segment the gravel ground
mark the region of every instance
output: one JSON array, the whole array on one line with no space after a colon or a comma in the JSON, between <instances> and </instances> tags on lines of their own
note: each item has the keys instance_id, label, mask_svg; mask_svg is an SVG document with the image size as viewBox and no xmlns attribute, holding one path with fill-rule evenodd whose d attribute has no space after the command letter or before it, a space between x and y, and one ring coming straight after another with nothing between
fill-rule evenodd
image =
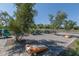
<instances>
[{"instance_id":1,"label":"gravel ground","mask_svg":"<svg viewBox=\"0 0 79 59\"><path fill-rule=\"evenodd\" d=\"M48 51L41 54L39 54L37 55L44 56L53 56L51 55L56 56L57 55L62 51L76 39L78 39L74 37L70 38L65 38L62 36L57 36L53 34L44 34L42 35L31 35L26 37L25 35L23 38L24 39L25 39L27 43L29 43L33 45L36 45L34 44L39 45L46 45L44 46L48 47L49 50ZM6 47L5 46L6 40L8 39L0 39L0 56L9 56L7 55L12 56L28 56L28 54L23 51L20 53L19 52L13 53L15 51L6 51L11 48L12 48L12 46ZM22 50L23 49L19 47L21 45L18 45L18 48L16 51ZM13 46L15 46L14 44ZM14 49L16 49L15 47ZM12 54L11 55L11 53L12 53Z\"/></svg>"}]
</instances>

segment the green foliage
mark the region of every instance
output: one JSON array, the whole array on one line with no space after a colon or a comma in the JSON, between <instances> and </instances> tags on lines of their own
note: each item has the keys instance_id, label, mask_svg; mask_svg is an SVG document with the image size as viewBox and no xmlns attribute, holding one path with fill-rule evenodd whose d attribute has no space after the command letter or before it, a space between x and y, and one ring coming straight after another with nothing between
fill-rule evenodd
<instances>
[{"instance_id":1,"label":"green foliage","mask_svg":"<svg viewBox=\"0 0 79 59\"><path fill-rule=\"evenodd\" d=\"M6 11L1 11L0 14L0 23L3 25L8 26L9 25L9 21L11 17ZM3 22L4 20L4 24Z\"/></svg>"},{"instance_id":2,"label":"green foliage","mask_svg":"<svg viewBox=\"0 0 79 59\"><path fill-rule=\"evenodd\" d=\"M45 27L45 25L43 24L37 24L37 28L42 29L46 28Z\"/></svg>"},{"instance_id":3,"label":"green foliage","mask_svg":"<svg viewBox=\"0 0 79 59\"><path fill-rule=\"evenodd\" d=\"M4 28L2 27L4 26L0 25L0 29Z\"/></svg>"},{"instance_id":4,"label":"green foliage","mask_svg":"<svg viewBox=\"0 0 79 59\"><path fill-rule=\"evenodd\" d=\"M79 40L76 40L74 43L72 43L72 47L60 53L60 55L63 55L63 56L79 56ZM73 48L72 48L73 47Z\"/></svg>"},{"instance_id":5,"label":"green foliage","mask_svg":"<svg viewBox=\"0 0 79 59\"><path fill-rule=\"evenodd\" d=\"M34 21L34 19L33 19L36 14L36 10L34 9L34 5L36 4L28 3L18 3L20 4L15 4L16 8L15 14L15 18L13 18L9 21L10 23L9 24L9 28L12 32L13 30L14 35L15 33L16 39L17 41L21 39L23 37L19 38L19 37L24 35L25 33L29 33L28 34L32 32L36 27Z\"/></svg>"},{"instance_id":6,"label":"green foliage","mask_svg":"<svg viewBox=\"0 0 79 59\"><path fill-rule=\"evenodd\" d=\"M74 29L74 28L76 24L77 23L71 20L65 20L64 24L64 28L67 30L69 30Z\"/></svg>"},{"instance_id":7,"label":"green foliage","mask_svg":"<svg viewBox=\"0 0 79 59\"><path fill-rule=\"evenodd\" d=\"M77 24L74 28L75 30L79 30L79 26Z\"/></svg>"},{"instance_id":8,"label":"green foliage","mask_svg":"<svg viewBox=\"0 0 79 59\"><path fill-rule=\"evenodd\" d=\"M12 18L13 19L6 11L1 11L0 14L0 29L7 29L8 31L9 27L7 26L9 26L9 22Z\"/></svg>"},{"instance_id":9,"label":"green foliage","mask_svg":"<svg viewBox=\"0 0 79 59\"><path fill-rule=\"evenodd\" d=\"M60 26L59 23L60 25L59 21L54 21L53 25L52 23L52 28L55 29L59 29Z\"/></svg>"},{"instance_id":10,"label":"green foliage","mask_svg":"<svg viewBox=\"0 0 79 59\"><path fill-rule=\"evenodd\" d=\"M54 16L51 14L49 16L49 20L52 24Z\"/></svg>"},{"instance_id":11,"label":"green foliage","mask_svg":"<svg viewBox=\"0 0 79 59\"><path fill-rule=\"evenodd\" d=\"M63 21L66 17L67 19L67 14L66 13L62 11L58 11L55 18L56 20L60 20Z\"/></svg>"},{"instance_id":12,"label":"green foliage","mask_svg":"<svg viewBox=\"0 0 79 59\"><path fill-rule=\"evenodd\" d=\"M17 20L10 20L9 29L15 33L15 34L20 33L21 33L20 25L19 24Z\"/></svg>"},{"instance_id":13,"label":"green foliage","mask_svg":"<svg viewBox=\"0 0 79 59\"><path fill-rule=\"evenodd\" d=\"M62 11L58 11L56 15L57 16L53 16L51 13L50 18L51 19L49 19L51 23L53 29L59 29L63 23L66 18L67 18L67 14L66 13Z\"/></svg>"},{"instance_id":14,"label":"green foliage","mask_svg":"<svg viewBox=\"0 0 79 59\"><path fill-rule=\"evenodd\" d=\"M51 29L51 25L49 24L37 24L36 27L38 29Z\"/></svg>"},{"instance_id":15,"label":"green foliage","mask_svg":"<svg viewBox=\"0 0 79 59\"><path fill-rule=\"evenodd\" d=\"M71 20L66 20L67 18L67 14L66 13L62 11L58 11L56 15L57 16L53 16L51 13L49 16L50 18L49 19L51 23L51 28L56 29L60 29L63 24L65 26L63 27L65 30L69 30L77 28L76 27L76 22L75 22Z\"/></svg>"},{"instance_id":16,"label":"green foliage","mask_svg":"<svg viewBox=\"0 0 79 59\"><path fill-rule=\"evenodd\" d=\"M25 32L29 33L31 31L33 24L34 26L34 22L33 17L35 16L35 12L34 5L36 4L27 3L23 4L25 3L21 4L16 4L17 11L16 12L16 19L18 22L20 26L21 31L25 33Z\"/></svg>"}]
</instances>

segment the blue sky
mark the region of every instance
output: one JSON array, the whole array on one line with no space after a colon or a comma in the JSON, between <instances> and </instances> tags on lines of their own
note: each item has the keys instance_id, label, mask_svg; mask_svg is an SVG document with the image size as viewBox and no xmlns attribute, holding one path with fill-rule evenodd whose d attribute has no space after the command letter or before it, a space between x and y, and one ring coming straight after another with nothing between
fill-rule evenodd
<instances>
[{"instance_id":1,"label":"blue sky","mask_svg":"<svg viewBox=\"0 0 79 59\"><path fill-rule=\"evenodd\" d=\"M36 6L35 7L38 13L38 15L34 17L36 18L34 19L36 24L41 24L39 23L45 24L49 24L50 23L48 15L51 14L56 15L54 14L58 13L56 12L61 10L67 13L68 15L68 19L71 20L76 21L79 26L79 20L78 22L79 18L79 4L69 4L65 3L67 4L62 3L64 4L60 3L55 4L57 3L46 4L48 3L45 4L45 3L42 4L36 4ZM16 9L14 5L12 4L0 4L0 10L6 11L11 15L13 15L13 13Z\"/></svg>"}]
</instances>

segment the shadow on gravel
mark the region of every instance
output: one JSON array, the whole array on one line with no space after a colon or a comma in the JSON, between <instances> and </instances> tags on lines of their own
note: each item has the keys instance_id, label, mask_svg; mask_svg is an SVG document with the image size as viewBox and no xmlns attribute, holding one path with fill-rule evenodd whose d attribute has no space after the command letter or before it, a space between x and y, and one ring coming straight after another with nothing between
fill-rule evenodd
<instances>
[{"instance_id":1,"label":"shadow on gravel","mask_svg":"<svg viewBox=\"0 0 79 59\"><path fill-rule=\"evenodd\" d=\"M41 53L37 54L37 56L41 56L45 55L46 56L50 56L57 55L60 51L64 49L64 47L56 45L58 44L56 43L64 43L66 42L62 42L50 40L49 41L45 39L38 40L30 39L25 39L21 40L18 44L17 42L16 45L12 48L6 51L10 52L9 53L9 56L12 56L17 53L19 54L24 52L25 50L25 48L24 48L26 44L37 45L46 45L44 46L48 47L48 51Z\"/></svg>"}]
</instances>

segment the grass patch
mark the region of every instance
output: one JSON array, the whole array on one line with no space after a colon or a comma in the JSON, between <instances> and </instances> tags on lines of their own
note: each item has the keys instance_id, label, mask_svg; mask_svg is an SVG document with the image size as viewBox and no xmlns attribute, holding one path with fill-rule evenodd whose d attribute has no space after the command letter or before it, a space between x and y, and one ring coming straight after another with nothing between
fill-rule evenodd
<instances>
[{"instance_id":1,"label":"grass patch","mask_svg":"<svg viewBox=\"0 0 79 59\"><path fill-rule=\"evenodd\" d=\"M79 39L78 39L69 46L68 47L67 49L60 53L60 56L79 56Z\"/></svg>"}]
</instances>

